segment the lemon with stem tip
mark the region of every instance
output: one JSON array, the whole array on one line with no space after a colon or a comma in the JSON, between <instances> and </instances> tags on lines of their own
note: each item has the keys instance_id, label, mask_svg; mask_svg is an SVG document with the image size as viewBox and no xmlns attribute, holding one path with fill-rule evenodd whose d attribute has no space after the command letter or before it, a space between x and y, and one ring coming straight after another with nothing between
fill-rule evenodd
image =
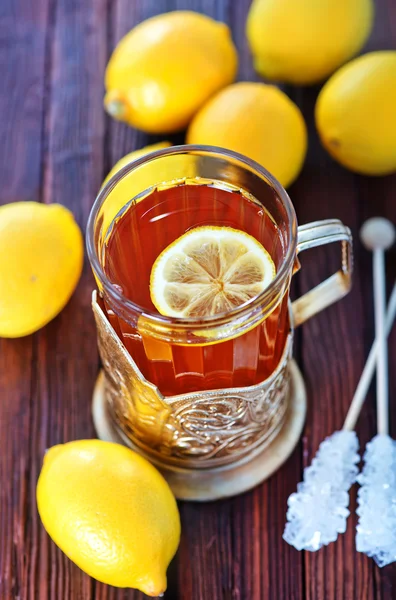
<instances>
[{"instance_id":1,"label":"lemon with stem tip","mask_svg":"<svg viewBox=\"0 0 396 600\"><path fill-rule=\"evenodd\" d=\"M37 486L37 501L39 513L44 526L51 537L70 559L91 576L104 583L115 586L136 588L151 596L161 595L166 590L166 570L178 547L180 535L180 519L175 499L166 481L153 465L137 453L118 444L96 440L79 440L52 447L46 454Z\"/></svg>"},{"instance_id":2,"label":"lemon with stem tip","mask_svg":"<svg viewBox=\"0 0 396 600\"><path fill-rule=\"evenodd\" d=\"M207 16L190 11L175 11L150 18L136 26L119 42L110 59L105 74L106 95L104 101L105 108L110 115L148 133L167 133L183 129L203 103L214 93L234 80L237 68L237 54L227 25L216 21Z\"/></svg>"}]
</instances>

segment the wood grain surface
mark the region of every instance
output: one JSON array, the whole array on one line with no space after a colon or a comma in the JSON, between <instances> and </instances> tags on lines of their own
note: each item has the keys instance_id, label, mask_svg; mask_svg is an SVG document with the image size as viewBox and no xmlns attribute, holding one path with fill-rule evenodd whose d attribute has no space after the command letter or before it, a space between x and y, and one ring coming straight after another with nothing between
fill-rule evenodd
<instances>
[{"instance_id":1,"label":"wood grain surface","mask_svg":"<svg viewBox=\"0 0 396 600\"><path fill-rule=\"evenodd\" d=\"M313 108L319 88L290 88L285 89L302 109L310 129L309 155L302 174L289 191L301 223L328 217L338 217L352 228L355 238L355 272L353 292L344 300L313 319L298 331L295 351L307 385L310 406L303 438L290 459L272 478L251 492L226 501L204 504L180 503L183 533L179 551L170 568L166 600L388 600L396 597L396 565L379 570L372 561L354 551L355 516L350 519L347 533L334 544L315 554L297 552L282 541L287 499L301 477L303 467L310 462L321 440L341 425L373 337L370 256L359 246L358 229L365 218L379 214L396 221L396 177L366 178L349 173L333 162L321 148L313 124ZM2 0L0 7L0 54L2 85L0 89L0 202L23 200L61 203L71 208L83 228L103 177L118 158L135 148L156 140L106 117L102 108L104 70L109 54L123 34L146 17L169 10L190 8L229 23L240 54L239 79L257 80L246 43L244 25L250 0ZM91 395L99 364L90 296L94 283L86 260L83 277L74 296L61 315L37 334L18 340L0 340L0 600L142 600L144 595L132 590L119 590L101 584L87 577L56 548L41 526L35 502L35 487L45 448L57 443L94 436L90 410ZM302 255L303 269L294 282L294 295L302 293L324 278L337 263L338 254L327 248ZM396 1L376 0L376 24L367 49L396 48ZM375 404L371 392L357 428L362 445L375 433ZM396 330L390 340L391 433L396 437ZM387 258L388 289L396 277L395 250ZM352 492L352 509L357 500Z\"/></svg>"}]
</instances>

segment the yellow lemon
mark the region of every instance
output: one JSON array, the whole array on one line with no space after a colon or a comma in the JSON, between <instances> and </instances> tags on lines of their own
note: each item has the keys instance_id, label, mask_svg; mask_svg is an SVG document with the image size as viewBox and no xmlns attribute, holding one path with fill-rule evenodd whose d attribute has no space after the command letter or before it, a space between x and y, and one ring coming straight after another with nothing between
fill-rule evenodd
<instances>
[{"instance_id":1,"label":"yellow lemon","mask_svg":"<svg viewBox=\"0 0 396 600\"><path fill-rule=\"evenodd\" d=\"M103 185L116 173L123 167L127 164L136 159L161 149L163 149L171 146L171 143L167 141L163 141L155 144L149 145L137 150L131 152L121 158L113 167L107 176L103 183Z\"/></svg>"},{"instance_id":2,"label":"yellow lemon","mask_svg":"<svg viewBox=\"0 0 396 600\"><path fill-rule=\"evenodd\" d=\"M210 316L229 311L251 300L264 291L275 277L276 271L272 258L262 245L252 236L244 232L229 227L203 226L190 230L171 244L159 255L152 268L150 280L150 293L153 304L162 315L178 317L201 317Z\"/></svg>"},{"instance_id":3,"label":"yellow lemon","mask_svg":"<svg viewBox=\"0 0 396 600\"><path fill-rule=\"evenodd\" d=\"M176 131L184 128L201 105L214 93L234 80L237 67L237 53L231 39L229 28L225 24L217 22L207 16L188 11L175 11L150 18L132 29L119 43L109 61L105 76L106 95L103 103L110 115L135 127L151 133L166 133Z\"/></svg>"},{"instance_id":4,"label":"yellow lemon","mask_svg":"<svg viewBox=\"0 0 396 600\"><path fill-rule=\"evenodd\" d=\"M305 158L307 145L307 132L303 117L297 106L280 90L274 86L261 83L242 82L228 86L206 103L194 118L187 131L187 141L191 144L203 144L219 146L236 151L258 162L274 175L284 187L291 184L300 172Z\"/></svg>"},{"instance_id":5,"label":"yellow lemon","mask_svg":"<svg viewBox=\"0 0 396 600\"><path fill-rule=\"evenodd\" d=\"M370 175L383 175L396 171L396 51L379 51L366 54L352 61L337 71L325 85L319 95L315 111L316 123L323 145L333 157L346 167L359 173Z\"/></svg>"},{"instance_id":6,"label":"yellow lemon","mask_svg":"<svg viewBox=\"0 0 396 600\"><path fill-rule=\"evenodd\" d=\"M180 520L175 498L163 477L147 460L124 446L98 440L81 440L52 447L46 454L37 486L37 501L39 513L45 528L53 540L72 561L91 576L102 582L115 586L136 588L151 596L161 595L166 590L166 570L178 547L180 535Z\"/></svg>"},{"instance_id":7,"label":"yellow lemon","mask_svg":"<svg viewBox=\"0 0 396 600\"><path fill-rule=\"evenodd\" d=\"M296 84L310 84L323 80L336 69L360 51L371 32L373 20L373 0L254 0L248 15L246 30L256 69L260 74L268 79Z\"/></svg>"},{"instance_id":8,"label":"yellow lemon","mask_svg":"<svg viewBox=\"0 0 396 600\"><path fill-rule=\"evenodd\" d=\"M74 291L81 274L83 263L83 240L81 232L70 211L58 204L47 205L34 202L17 202L0 207L0 337L20 337L33 333L49 322L61 311Z\"/></svg>"}]
</instances>

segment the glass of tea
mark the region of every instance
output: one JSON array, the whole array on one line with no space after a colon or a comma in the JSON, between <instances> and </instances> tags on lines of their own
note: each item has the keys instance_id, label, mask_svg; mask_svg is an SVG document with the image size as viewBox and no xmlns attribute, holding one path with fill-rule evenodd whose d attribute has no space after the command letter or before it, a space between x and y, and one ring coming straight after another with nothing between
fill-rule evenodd
<instances>
[{"instance_id":1,"label":"glass of tea","mask_svg":"<svg viewBox=\"0 0 396 600\"><path fill-rule=\"evenodd\" d=\"M292 342L293 328L347 293L351 283L351 237L349 229L337 220L321 221L298 227L293 206L283 187L260 165L236 153L219 148L198 146L179 146L160 150L130 163L113 176L100 192L90 215L87 238L88 251L99 293L94 295L93 304L104 371L101 385L110 417L123 441L138 450L164 470L184 470L187 474L200 469L219 470L247 461L265 448L281 429L287 414L292 384ZM332 242L341 242L341 264L338 272L292 304L289 300L290 279L299 266L298 253L308 248Z\"/></svg>"}]
</instances>

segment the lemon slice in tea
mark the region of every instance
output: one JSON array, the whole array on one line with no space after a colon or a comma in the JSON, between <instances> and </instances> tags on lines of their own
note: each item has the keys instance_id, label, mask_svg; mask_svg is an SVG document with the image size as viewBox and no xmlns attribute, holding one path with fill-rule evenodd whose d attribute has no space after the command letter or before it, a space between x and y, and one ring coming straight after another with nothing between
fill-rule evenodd
<instances>
[{"instance_id":1,"label":"lemon slice in tea","mask_svg":"<svg viewBox=\"0 0 396 600\"><path fill-rule=\"evenodd\" d=\"M170 244L157 258L152 268L150 280L150 290L151 300L161 315L176 317L206 317L229 311L258 296L274 279L276 272L274 263L269 253L255 238L244 232L228 227L203 226L192 229Z\"/></svg>"}]
</instances>

